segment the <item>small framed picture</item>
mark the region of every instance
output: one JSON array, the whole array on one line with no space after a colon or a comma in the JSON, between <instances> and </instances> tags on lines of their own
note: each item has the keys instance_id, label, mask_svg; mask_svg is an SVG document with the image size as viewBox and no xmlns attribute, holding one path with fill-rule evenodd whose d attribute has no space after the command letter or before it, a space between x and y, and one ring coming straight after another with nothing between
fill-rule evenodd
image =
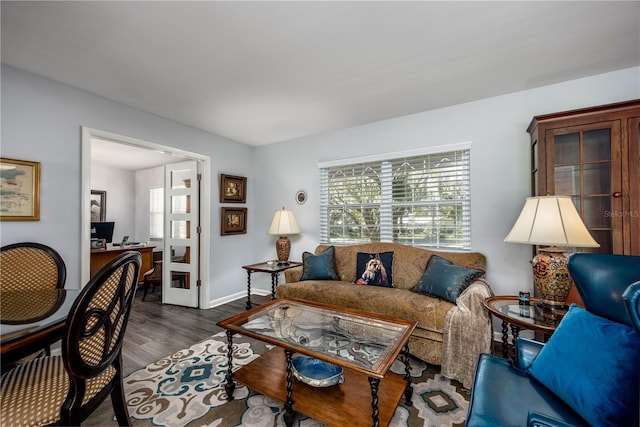
<instances>
[{"instance_id":1,"label":"small framed picture","mask_svg":"<svg viewBox=\"0 0 640 427\"><path fill-rule=\"evenodd\" d=\"M91 248L92 250L97 249L106 249L106 239L102 239L92 238L91 241Z\"/></svg>"},{"instance_id":2,"label":"small framed picture","mask_svg":"<svg viewBox=\"0 0 640 427\"><path fill-rule=\"evenodd\" d=\"M104 222L106 219L106 191L95 190L91 190L91 199L90 214L92 222Z\"/></svg>"},{"instance_id":3,"label":"small framed picture","mask_svg":"<svg viewBox=\"0 0 640 427\"><path fill-rule=\"evenodd\" d=\"M246 234L247 230L246 226L247 222L247 208L237 208L221 207L221 236L239 234Z\"/></svg>"},{"instance_id":4,"label":"small framed picture","mask_svg":"<svg viewBox=\"0 0 640 427\"><path fill-rule=\"evenodd\" d=\"M40 210L40 163L6 158L0 158L0 220L5 221L38 221Z\"/></svg>"},{"instance_id":5,"label":"small framed picture","mask_svg":"<svg viewBox=\"0 0 640 427\"><path fill-rule=\"evenodd\" d=\"M220 185L220 203L246 203L246 188L247 178L245 177L221 174Z\"/></svg>"},{"instance_id":6,"label":"small framed picture","mask_svg":"<svg viewBox=\"0 0 640 427\"><path fill-rule=\"evenodd\" d=\"M299 204L303 204L305 203L307 199L307 195L306 191L302 190L299 190L296 194L295 198L297 203Z\"/></svg>"}]
</instances>

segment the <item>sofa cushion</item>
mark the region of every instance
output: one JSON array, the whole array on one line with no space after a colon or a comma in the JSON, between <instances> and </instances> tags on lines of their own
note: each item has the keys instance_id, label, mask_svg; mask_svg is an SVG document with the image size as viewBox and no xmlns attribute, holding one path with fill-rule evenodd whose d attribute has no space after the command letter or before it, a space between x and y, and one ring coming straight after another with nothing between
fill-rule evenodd
<instances>
[{"instance_id":1,"label":"sofa cushion","mask_svg":"<svg viewBox=\"0 0 640 427\"><path fill-rule=\"evenodd\" d=\"M334 259L335 248L331 246L317 255L305 251L302 255L303 267L303 273L300 280L338 280L339 278L335 270L335 257Z\"/></svg>"},{"instance_id":2,"label":"sofa cushion","mask_svg":"<svg viewBox=\"0 0 640 427\"><path fill-rule=\"evenodd\" d=\"M479 269L472 269L456 265L449 261L434 254L430 259L425 270L424 274L418 283L411 289L412 291L429 295L444 299L452 303L456 302L457 298L471 283L484 274L484 271Z\"/></svg>"},{"instance_id":3,"label":"sofa cushion","mask_svg":"<svg viewBox=\"0 0 640 427\"><path fill-rule=\"evenodd\" d=\"M356 277L354 283L364 285L370 285L386 287L393 287L392 272L393 260L394 252L371 253L357 252Z\"/></svg>"},{"instance_id":4,"label":"sofa cushion","mask_svg":"<svg viewBox=\"0 0 640 427\"><path fill-rule=\"evenodd\" d=\"M530 374L556 394L591 424L601 426L610 426L633 425L638 419L638 411L640 366L637 362L640 358L640 339L631 327L595 315L573 304L554 333L529 368Z\"/></svg>"}]
</instances>

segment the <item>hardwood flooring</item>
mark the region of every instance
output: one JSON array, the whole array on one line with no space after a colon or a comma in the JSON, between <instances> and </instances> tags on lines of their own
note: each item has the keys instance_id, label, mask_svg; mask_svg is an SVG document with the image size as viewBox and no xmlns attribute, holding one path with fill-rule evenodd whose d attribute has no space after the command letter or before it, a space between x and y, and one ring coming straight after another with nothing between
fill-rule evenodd
<instances>
[{"instance_id":1,"label":"hardwood flooring","mask_svg":"<svg viewBox=\"0 0 640 427\"><path fill-rule=\"evenodd\" d=\"M222 330L215 323L245 310L246 299L242 298L221 306L205 310L161 304L158 291L147 295L146 300L142 301L142 292L138 292L129 319L122 353L125 376L181 349L187 348L194 344ZM87 426L110 426L117 425L109 397L100 406L82 425ZM261 304L270 300L270 296L252 296L252 303Z\"/></svg>"}]
</instances>

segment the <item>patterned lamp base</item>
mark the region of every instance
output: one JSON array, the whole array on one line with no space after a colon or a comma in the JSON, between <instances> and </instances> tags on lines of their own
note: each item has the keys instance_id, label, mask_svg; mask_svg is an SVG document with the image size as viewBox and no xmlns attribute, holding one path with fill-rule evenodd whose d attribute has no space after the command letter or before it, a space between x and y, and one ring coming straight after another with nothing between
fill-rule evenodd
<instances>
[{"instance_id":1,"label":"patterned lamp base","mask_svg":"<svg viewBox=\"0 0 640 427\"><path fill-rule=\"evenodd\" d=\"M276 249L279 263L287 263L289 258L291 245L289 240L287 236L280 236L276 243Z\"/></svg>"},{"instance_id":2,"label":"patterned lamp base","mask_svg":"<svg viewBox=\"0 0 640 427\"><path fill-rule=\"evenodd\" d=\"M560 308L566 307L566 299L573 282L567 267L567 258L563 253L563 248L549 247L541 248L539 254L535 256L532 263L536 287L537 287L542 304L548 306Z\"/></svg>"}]
</instances>

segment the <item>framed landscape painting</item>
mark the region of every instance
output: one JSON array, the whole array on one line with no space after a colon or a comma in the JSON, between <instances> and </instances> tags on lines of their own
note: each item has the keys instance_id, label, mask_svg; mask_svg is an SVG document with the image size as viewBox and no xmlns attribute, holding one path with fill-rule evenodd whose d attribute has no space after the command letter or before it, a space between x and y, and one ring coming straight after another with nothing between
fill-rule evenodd
<instances>
[{"instance_id":1,"label":"framed landscape painting","mask_svg":"<svg viewBox=\"0 0 640 427\"><path fill-rule=\"evenodd\" d=\"M6 158L0 158L0 220L5 221L38 221L40 212L40 163Z\"/></svg>"}]
</instances>

